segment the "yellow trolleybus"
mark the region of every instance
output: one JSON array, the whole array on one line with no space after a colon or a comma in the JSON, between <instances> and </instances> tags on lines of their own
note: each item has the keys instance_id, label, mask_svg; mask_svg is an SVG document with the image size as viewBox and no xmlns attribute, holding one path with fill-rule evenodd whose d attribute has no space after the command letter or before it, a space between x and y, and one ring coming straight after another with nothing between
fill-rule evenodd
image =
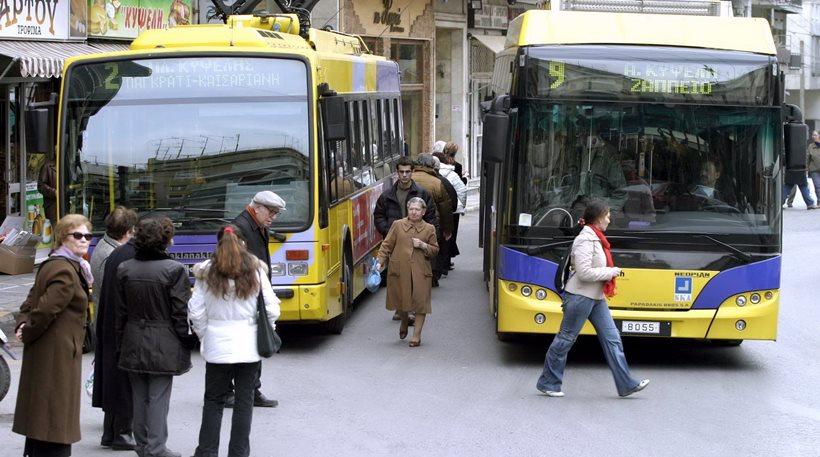
<instances>
[{"instance_id":1,"label":"yellow trolleybus","mask_svg":"<svg viewBox=\"0 0 820 457\"><path fill-rule=\"evenodd\" d=\"M797 108L784 104L784 85L768 23L764 19L545 11L528 11L511 22L504 50L497 57L492 84L496 96L484 125L481 237L485 256L485 276L491 291L491 310L497 318L497 331L501 339L515 333L558 333L562 315L561 298L555 285L556 267L573 241L574 227L590 197L604 199L612 207L612 222L606 235L612 241L615 264L624 269L617 281L618 294L608 302L615 320L623 335L708 339L736 345L746 339L775 340L777 331L781 266L782 192L784 174L805 172L806 127ZM581 333L595 333L588 322Z\"/></svg>"},{"instance_id":2,"label":"yellow trolleybus","mask_svg":"<svg viewBox=\"0 0 820 457\"><path fill-rule=\"evenodd\" d=\"M135 208L140 214L163 213L173 219L178 232L170 254L188 266L207 258L214 249L216 230L243 210L257 191L273 190L286 200L287 208L274 223L275 236L270 244L272 283L282 302L282 321L320 322L332 332L340 334L355 298L363 291L368 259L380 241L371 219L376 200L403 148L398 66L395 62L370 54L360 37L306 27L294 13L229 16L225 24L187 26L143 32L126 51L84 56L67 60L59 104L58 151L59 213L84 213L100 231L105 216L116 204Z\"/></svg>"}]
</instances>

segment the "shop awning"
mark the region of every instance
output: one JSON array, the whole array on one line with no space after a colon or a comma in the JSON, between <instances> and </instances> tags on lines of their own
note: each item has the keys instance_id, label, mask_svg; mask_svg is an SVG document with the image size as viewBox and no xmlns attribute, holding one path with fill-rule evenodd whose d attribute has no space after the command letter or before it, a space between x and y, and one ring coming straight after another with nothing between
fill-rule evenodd
<instances>
[{"instance_id":1,"label":"shop awning","mask_svg":"<svg viewBox=\"0 0 820 457\"><path fill-rule=\"evenodd\" d=\"M494 54L496 54L500 52L504 49L506 38L505 36L489 35L471 35L475 39Z\"/></svg>"},{"instance_id":2,"label":"shop awning","mask_svg":"<svg viewBox=\"0 0 820 457\"><path fill-rule=\"evenodd\" d=\"M89 43L49 42L15 41L0 41L0 54L19 61L21 77L39 77L52 78L61 76L64 60L69 57L80 55L128 49L128 43Z\"/></svg>"}]
</instances>

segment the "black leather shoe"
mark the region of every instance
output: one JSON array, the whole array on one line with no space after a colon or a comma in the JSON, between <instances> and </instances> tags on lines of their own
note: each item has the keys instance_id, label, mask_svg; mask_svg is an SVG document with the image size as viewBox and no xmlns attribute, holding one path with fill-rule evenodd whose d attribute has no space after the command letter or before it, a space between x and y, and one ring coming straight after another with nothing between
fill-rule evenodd
<instances>
[{"instance_id":1,"label":"black leather shoe","mask_svg":"<svg viewBox=\"0 0 820 457\"><path fill-rule=\"evenodd\" d=\"M135 450L136 444L134 438L129 434L122 433L116 436L111 442L110 446L113 450L120 451L131 450Z\"/></svg>"},{"instance_id":2,"label":"black leather shoe","mask_svg":"<svg viewBox=\"0 0 820 457\"><path fill-rule=\"evenodd\" d=\"M254 407L267 407L272 408L278 406L278 401L276 400L269 399L262 394L261 392L257 390L254 396Z\"/></svg>"},{"instance_id":3,"label":"black leather shoe","mask_svg":"<svg viewBox=\"0 0 820 457\"><path fill-rule=\"evenodd\" d=\"M224 407L227 408L232 408L234 407L235 399L234 392L232 391L227 394L225 401Z\"/></svg>"}]
</instances>

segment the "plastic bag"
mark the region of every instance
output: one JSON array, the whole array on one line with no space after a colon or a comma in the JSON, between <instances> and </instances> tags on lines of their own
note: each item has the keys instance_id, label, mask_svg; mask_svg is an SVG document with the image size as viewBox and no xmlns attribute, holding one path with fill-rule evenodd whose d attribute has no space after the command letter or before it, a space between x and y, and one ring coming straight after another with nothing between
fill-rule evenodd
<instances>
[{"instance_id":1,"label":"plastic bag","mask_svg":"<svg viewBox=\"0 0 820 457\"><path fill-rule=\"evenodd\" d=\"M370 270L367 275L365 279L365 283L368 290L372 293L376 293L380 287L381 281L381 276L380 272L378 268L378 264L377 259L373 256L370 266Z\"/></svg>"}]
</instances>

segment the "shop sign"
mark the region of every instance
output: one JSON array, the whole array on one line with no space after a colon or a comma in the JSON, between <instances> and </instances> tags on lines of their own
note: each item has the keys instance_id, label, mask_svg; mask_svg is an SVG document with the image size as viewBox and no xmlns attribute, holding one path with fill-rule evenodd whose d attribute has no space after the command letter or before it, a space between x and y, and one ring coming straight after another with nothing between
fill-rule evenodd
<instances>
[{"instance_id":1,"label":"shop sign","mask_svg":"<svg viewBox=\"0 0 820 457\"><path fill-rule=\"evenodd\" d=\"M167 28L179 25L187 25L192 23L192 0L89 0L88 15L88 35L96 37L135 39L143 30Z\"/></svg>"},{"instance_id":2,"label":"shop sign","mask_svg":"<svg viewBox=\"0 0 820 457\"><path fill-rule=\"evenodd\" d=\"M356 18L354 23L360 24L363 30L356 30L355 33L372 36L387 36L410 37L412 32L411 25L416 24L418 19L433 7L430 0L348 0L352 7L344 14L353 14ZM431 24L430 30L436 29ZM434 16L430 14L431 21Z\"/></svg>"},{"instance_id":3,"label":"shop sign","mask_svg":"<svg viewBox=\"0 0 820 457\"><path fill-rule=\"evenodd\" d=\"M389 28L389 32L394 33L403 33L405 28L401 26L401 20L402 16L401 12L401 8L394 8L393 0L382 0L383 10L374 12L374 16L373 23L387 26Z\"/></svg>"},{"instance_id":4,"label":"shop sign","mask_svg":"<svg viewBox=\"0 0 820 457\"><path fill-rule=\"evenodd\" d=\"M0 0L0 38L14 38L30 40L64 40L69 38L69 0Z\"/></svg>"}]
</instances>

